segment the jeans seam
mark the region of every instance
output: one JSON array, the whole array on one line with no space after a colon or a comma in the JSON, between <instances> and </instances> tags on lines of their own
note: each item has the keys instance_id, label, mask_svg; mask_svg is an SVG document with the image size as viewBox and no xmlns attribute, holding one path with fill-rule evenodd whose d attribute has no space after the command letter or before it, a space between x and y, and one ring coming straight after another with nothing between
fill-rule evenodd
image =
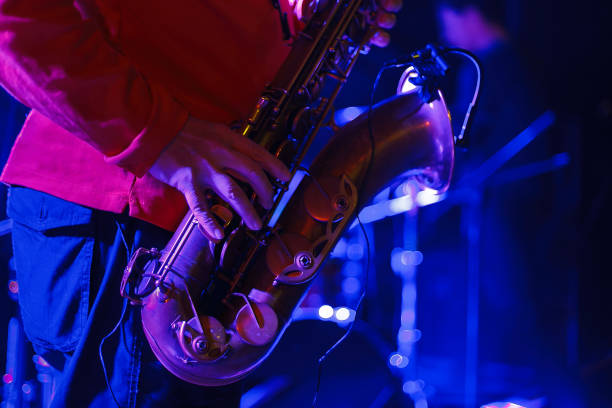
<instances>
[{"instance_id":1,"label":"jeans seam","mask_svg":"<svg viewBox=\"0 0 612 408\"><path fill-rule=\"evenodd\" d=\"M133 342L132 349L130 355L131 364L130 365L129 387L128 406L130 408L135 408L136 406L138 390L138 382L140 374L140 359L141 355L140 348L140 339L137 333L133 338Z\"/></svg>"},{"instance_id":2,"label":"jeans seam","mask_svg":"<svg viewBox=\"0 0 612 408\"><path fill-rule=\"evenodd\" d=\"M82 336L85 326L86 328L90 305L90 277L93 266L94 238L87 238L85 244L86 248L86 261L81 276L82 276L81 285L81 295L79 311L79 326L74 334L73 342L78 342Z\"/></svg>"}]
</instances>

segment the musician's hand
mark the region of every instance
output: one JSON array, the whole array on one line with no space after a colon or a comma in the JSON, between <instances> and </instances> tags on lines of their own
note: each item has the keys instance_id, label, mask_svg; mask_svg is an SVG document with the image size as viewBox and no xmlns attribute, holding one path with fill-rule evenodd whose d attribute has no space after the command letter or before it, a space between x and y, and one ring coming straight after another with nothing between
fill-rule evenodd
<instances>
[{"instance_id":1,"label":"musician's hand","mask_svg":"<svg viewBox=\"0 0 612 408\"><path fill-rule=\"evenodd\" d=\"M386 47L390 41L390 34L384 29L390 29L395 25L396 19L395 13L401 9L402 5L402 0L377 0L377 5L378 7L372 21L378 28L370 40L370 43L375 46L382 47Z\"/></svg>"},{"instance_id":2,"label":"musician's hand","mask_svg":"<svg viewBox=\"0 0 612 408\"><path fill-rule=\"evenodd\" d=\"M246 137L232 131L225 125L205 121L190 117L183 128L169 146L162 153L149 172L155 178L181 191L206 236L215 241L223 238L223 231L209 210L205 196L205 190L211 189L230 205L243 219L250 229L256 230L261 228L261 220L244 192L231 176L249 184L257 195L261 205L269 209L273 204L273 188L264 172L283 181L289 181L290 173L280 161L266 150Z\"/></svg>"}]
</instances>

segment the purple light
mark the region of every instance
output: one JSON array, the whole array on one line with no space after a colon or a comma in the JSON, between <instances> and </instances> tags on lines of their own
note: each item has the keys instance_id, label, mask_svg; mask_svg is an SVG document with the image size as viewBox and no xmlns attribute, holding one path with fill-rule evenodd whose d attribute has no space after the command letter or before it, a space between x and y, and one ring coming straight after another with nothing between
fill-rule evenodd
<instances>
[{"instance_id":1,"label":"purple light","mask_svg":"<svg viewBox=\"0 0 612 408\"><path fill-rule=\"evenodd\" d=\"M38 355L35 355L33 358L34 363L43 367L48 367L50 366L48 362L42 357Z\"/></svg>"},{"instance_id":2,"label":"purple light","mask_svg":"<svg viewBox=\"0 0 612 408\"><path fill-rule=\"evenodd\" d=\"M22 386L22 390L24 394L28 395L32 393L32 388L30 384L26 383L25 382Z\"/></svg>"},{"instance_id":3,"label":"purple light","mask_svg":"<svg viewBox=\"0 0 612 408\"><path fill-rule=\"evenodd\" d=\"M11 280L8 285L9 291L13 294L18 294L19 290L19 286L16 280Z\"/></svg>"},{"instance_id":4,"label":"purple light","mask_svg":"<svg viewBox=\"0 0 612 408\"><path fill-rule=\"evenodd\" d=\"M400 367L400 365L402 365L404 360L407 360L407 358L398 353L393 353L389 358L389 364L392 366L396 367Z\"/></svg>"},{"instance_id":5,"label":"purple light","mask_svg":"<svg viewBox=\"0 0 612 408\"><path fill-rule=\"evenodd\" d=\"M10 384L12 383L14 379L12 375L9 373L7 373L3 375L2 379L5 384Z\"/></svg>"}]
</instances>

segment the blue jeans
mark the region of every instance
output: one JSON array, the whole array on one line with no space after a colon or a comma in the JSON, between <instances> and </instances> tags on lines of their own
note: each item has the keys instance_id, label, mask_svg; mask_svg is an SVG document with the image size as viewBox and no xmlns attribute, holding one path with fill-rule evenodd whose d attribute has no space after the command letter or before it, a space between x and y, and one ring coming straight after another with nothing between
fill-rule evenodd
<instances>
[{"instance_id":1,"label":"blue jeans","mask_svg":"<svg viewBox=\"0 0 612 408\"><path fill-rule=\"evenodd\" d=\"M24 328L37 353L62 373L51 407L166 407L239 407L240 385L215 388L198 387L179 380L165 370L152 354L142 332L138 308L125 303L119 294L120 280L130 252L141 246L163 248L170 237L170 233L145 222L127 216L86 208L37 191L20 187L11 187L9 194L7 213L13 220L13 237L14 257L20 291L19 300ZM106 384L105 375L99 354L101 340L110 333L120 320L119 328L103 343L102 354L110 387Z\"/></svg>"}]
</instances>

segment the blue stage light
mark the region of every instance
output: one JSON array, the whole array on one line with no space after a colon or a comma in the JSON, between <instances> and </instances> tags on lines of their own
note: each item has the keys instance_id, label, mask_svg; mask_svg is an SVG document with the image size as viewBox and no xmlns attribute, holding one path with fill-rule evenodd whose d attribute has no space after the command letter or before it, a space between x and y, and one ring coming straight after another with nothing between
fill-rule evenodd
<instances>
[{"instance_id":1,"label":"blue stage light","mask_svg":"<svg viewBox=\"0 0 612 408\"><path fill-rule=\"evenodd\" d=\"M361 284L359 280L357 278L353 277L348 277L342 281L342 289L343 293L348 295L352 295L359 292L361 289Z\"/></svg>"},{"instance_id":2,"label":"blue stage light","mask_svg":"<svg viewBox=\"0 0 612 408\"><path fill-rule=\"evenodd\" d=\"M349 318L351 314L349 310L350 309L348 309L344 307L339 307L335 312L335 316L338 321L345 321Z\"/></svg>"},{"instance_id":3,"label":"blue stage light","mask_svg":"<svg viewBox=\"0 0 612 408\"><path fill-rule=\"evenodd\" d=\"M329 319L334 315L334 311L332 307L328 305L321 305L318 310L318 314L321 319Z\"/></svg>"},{"instance_id":4,"label":"blue stage light","mask_svg":"<svg viewBox=\"0 0 612 408\"><path fill-rule=\"evenodd\" d=\"M409 358L399 353L393 353L389 358L389 364L394 367L400 368L404 368L408 366L409 362Z\"/></svg>"}]
</instances>

